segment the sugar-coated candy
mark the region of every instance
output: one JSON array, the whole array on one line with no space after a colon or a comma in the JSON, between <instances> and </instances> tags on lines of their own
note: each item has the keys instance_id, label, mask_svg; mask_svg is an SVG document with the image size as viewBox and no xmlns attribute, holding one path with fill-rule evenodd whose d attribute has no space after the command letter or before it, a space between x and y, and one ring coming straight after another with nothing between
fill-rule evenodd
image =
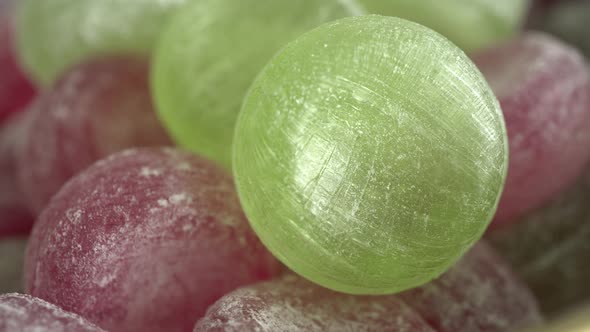
<instances>
[{"instance_id":1,"label":"sugar-coated candy","mask_svg":"<svg viewBox=\"0 0 590 332\"><path fill-rule=\"evenodd\" d=\"M147 61L142 58L126 56L116 56L97 59L80 64L68 72L50 88L37 98L30 108L30 124L24 146L18 157L18 168L19 182L31 211L38 214L67 180L96 161L110 154L130 147L170 145L171 141L157 118L153 108L149 87L149 67Z\"/></svg>"},{"instance_id":2,"label":"sugar-coated candy","mask_svg":"<svg viewBox=\"0 0 590 332\"><path fill-rule=\"evenodd\" d=\"M67 312L56 306L43 300L26 295L14 293L0 295L0 332L106 332L98 327L88 322L83 318L77 315Z\"/></svg>"},{"instance_id":3,"label":"sugar-coated candy","mask_svg":"<svg viewBox=\"0 0 590 332\"><path fill-rule=\"evenodd\" d=\"M510 145L510 158L507 182L498 209L493 225L501 225L517 219L525 213L545 203L579 176L590 157L590 101L590 72L584 59L575 49L545 34L531 32L523 35L503 45L476 55L474 60L486 77L499 100L506 120Z\"/></svg>"},{"instance_id":4,"label":"sugar-coated candy","mask_svg":"<svg viewBox=\"0 0 590 332\"><path fill-rule=\"evenodd\" d=\"M327 0L239 0L200 0L194 2L173 19L169 28L164 32L156 53L154 64L153 90L160 117L180 145L217 162L227 169L231 169L231 151L235 122L243 99L254 78L275 52L297 36L325 22L357 13L353 1Z\"/></svg>"},{"instance_id":5,"label":"sugar-coated candy","mask_svg":"<svg viewBox=\"0 0 590 332\"><path fill-rule=\"evenodd\" d=\"M8 5L0 5L0 122L7 118L10 114L21 110L34 96L35 90L33 86L25 76L18 64L15 51L13 39L13 17L9 8L3 8Z\"/></svg>"},{"instance_id":6,"label":"sugar-coated candy","mask_svg":"<svg viewBox=\"0 0 590 332\"><path fill-rule=\"evenodd\" d=\"M295 275L289 274L278 279L238 289L222 298L209 308L206 316L200 320L194 328L194 332L235 332L248 331L271 332L275 331L294 332L358 332L381 331L410 332L435 332L420 316L398 298L390 295L377 297L348 295L334 292L318 286Z\"/></svg>"},{"instance_id":7,"label":"sugar-coated candy","mask_svg":"<svg viewBox=\"0 0 590 332\"><path fill-rule=\"evenodd\" d=\"M36 80L45 85L49 84L71 66L98 55L127 53L138 54L150 54L162 28L174 13L189 0L54 0L22 0L19 10L18 31L19 53L25 67Z\"/></svg>"},{"instance_id":8,"label":"sugar-coated candy","mask_svg":"<svg viewBox=\"0 0 590 332\"><path fill-rule=\"evenodd\" d=\"M521 328L538 325L543 322L536 300L529 290L521 281L516 278L509 265L504 261L484 242L480 240L464 257L459 263L448 271L440 278L419 288L400 294L401 298L418 312L438 332L494 332L515 331Z\"/></svg>"},{"instance_id":9,"label":"sugar-coated candy","mask_svg":"<svg viewBox=\"0 0 590 332\"><path fill-rule=\"evenodd\" d=\"M491 242L514 267L516 271L531 288L538 299L542 310L551 316L561 313L590 300L590 288L588 282L590 278L590 267L588 260L590 253L590 168L584 175L566 191L541 208L529 214L517 223L495 230L488 235Z\"/></svg>"},{"instance_id":10,"label":"sugar-coated candy","mask_svg":"<svg viewBox=\"0 0 590 332\"><path fill-rule=\"evenodd\" d=\"M20 237L0 238L0 294L4 293L19 292L23 292L23 282L22 278L24 261L24 257L26 242L26 238Z\"/></svg>"},{"instance_id":11,"label":"sugar-coated candy","mask_svg":"<svg viewBox=\"0 0 590 332\"><path fill-rule=\"evenodd\" d=\"M25 289L32 294L80 314L108 331L164 331L169 332L190 330L210 305L220 297L239 286L269 278L279 272L278 263L259 241L251 229L242 211L230 176L210 162L186 152L169 148L146 148L123 151L96 163L63 186L40 216L33 230L25 261Z\"/></svg>"},{"instance_id":12,"label":"sugar-coated candy","mask_svg":"<svg viewBox=\"0 0 590 332\"><path fill-rule=\"evenodd\" d=\"M417 22L433 29L444 35L466 51L472 51L490 46L515 34L521 24L529 6L529 0L449 0L442 1L438 0L358 0L370 13L396 16Z\"/></svg>"},{"instance_id":13,"label":"sugar-coated candy","mask_svg":"<svg viewBox=\"0 0 590 332\"><path fill-rule=\"evenodd\" d=\"M590 0L578 0L576 1L563 1L559 3L554 7L550 9L542 22L537 28L540 28L555 35L580 49L587 57L590 57L590 38L588 38L588 22L590 22Z\"/></svg>"},{"instance_id":14,"label":"sugar-coated candy","mask_svg":"<svg viewBox=\"0 0 590 332\"><path fill-rule=\"evenodd\" d=\"M0 239L6 236L28 233L32 226L34 219L27 207L25 195L21 192L17 179L17 154L22 148L22 143L25 137L26 129L29 119L28 114L20 113L12 116L0 125Z\"/></svg>"},{"instance_id":15,"label":"sugar-coated candy","mask_svg":"<svg viewBox=\"0 0 590 332\"><path fill-rule=\"evenodd\" d=\"M287 275L279 279L241 288L223 297L208 309L207 315L198 322L194 331L343 331L402 331L503 332L536 325L542 322L535 300L530 293L511 273L508 266L484 243L477 243L458 264L434 282L413 290L396 295L372 296L355 296L338 293L324 289L294 275Z\"/></svg>"},{"instance_id":16,"label":"sugar-coated candy","mask_svg":"<svg viewBox=\"0 0 590 332\"><path fill-rule=\"evenodd\" d=\"M334 21L305 34L284 48L259 75L246 98L236 126L233 166L241 201L252 225L264 244L291 269L320 285L339 291L360 294L384 294L397 292L421 285L439 276L479 239L493 216L506 175L508 150L505 128L499 104L480 72L461 50L440 35L420 25L397 18L372 15Z\"/></svg>"}]
</instances>

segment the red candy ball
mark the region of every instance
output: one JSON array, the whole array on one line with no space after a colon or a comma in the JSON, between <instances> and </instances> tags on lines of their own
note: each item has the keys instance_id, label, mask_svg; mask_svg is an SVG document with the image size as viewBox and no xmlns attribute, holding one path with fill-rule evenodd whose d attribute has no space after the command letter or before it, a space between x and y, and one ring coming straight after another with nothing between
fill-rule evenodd
<instances>
[{"instance_id":1,"label":"red candy ball","mask_svg":"<svg viewBox=\"0 0 590 332\"><path fill-rule=\"evenodd\" d=\"M501 104L506 120L510 145L510 158L507 182L494 221L496 226L515 220L528 211L540 206L566 187L579 176L590 156L590 73L583 57L574 49L547 35L536 33L528 33L500 47L483 52L475 57L476 63L485 75Z\"/></svg>"},{"instance_id":2,"label":"red candy ball","mask_svg":"<svg viewBox=\"0 0 590 332\"><path fill-rule=\"evenodd\" d=\"M160 124L153 109L149 87L149 67L146 60L130 57L109 57L82 64L74 68L63 76L58 82L35 101L30 110L31 123L24 148L19 158L19 180L31 210L38 214L66 181L96 161L116 152L132 147L167 145L171 144L169 138Z\"/></svg>"},{"instance_id":3,"label":"red candy ball","mask_svg":"<svg viewBox=\"0 0 590 332\"><path fill-rule=\"evenodd\" d=\"M77 315L64 311L56 306L42 300L27 295L17 294L8 294L0 295L0 331L5 332L15 332L19 331L26 332L98 332L104 332L103 330L88 322Z\"/></svg>"},{"instance_id":4,"label":"red candy ball","mask_svg":"<svg viewBox=\"0 0 590 332\"><path fill-rule=\"evenodd\" d=\"M212 163L191 154L169 148L148 148L121 152L97 163L68 182L55 196L40 216L31 236L25 267L25 286L31 294L57 304L86 318L109 331L165 331L189 331L210 305L220 297L239 286L270 278L279 272L279 264L263 246L250 228L239 204L231 177Z\"/></svg>"}]
</instances>

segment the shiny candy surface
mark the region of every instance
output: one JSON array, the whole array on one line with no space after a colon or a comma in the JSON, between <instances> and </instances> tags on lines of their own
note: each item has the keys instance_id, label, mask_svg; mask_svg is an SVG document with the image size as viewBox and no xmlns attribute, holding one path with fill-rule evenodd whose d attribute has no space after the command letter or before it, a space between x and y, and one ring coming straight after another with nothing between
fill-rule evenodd
<instances>
[{"instance_id":1,"label":"shiny candy surface","mask_svg":"<svg viewBox=\"0 0 590 332\"><path fill-rule=\"evenodd\" d=\"M325 22L357 13L352 1L324 0L200 0L193 3L176 16L170 26L164 33L155 57L153 88L158 111L163 122L180 145L219 163L227 169L231 169L231 151L235 122L244 97L257 74L276 52L287 43L301 34Z\"/></svg>"},{"instance_id":2,"label":"shiny candy surface","mask_svg":"<svg viewBox=\"0 0 590 332\"><path fill-rule=\"evenodd\" d=\"M507 164L507 143L505 129L499 105L483 77L462 51L438 34L420 25L392 17L366 16L335 21L305 34L282 50L259 75L246 99L237 125L234 150L234 171L242 203L253 227L267 247L294 271L326 287L345 292L363 294L393 293L424 284L443 273L480 237L493 215L505 177Z\"/></svg>"}]
</instances>

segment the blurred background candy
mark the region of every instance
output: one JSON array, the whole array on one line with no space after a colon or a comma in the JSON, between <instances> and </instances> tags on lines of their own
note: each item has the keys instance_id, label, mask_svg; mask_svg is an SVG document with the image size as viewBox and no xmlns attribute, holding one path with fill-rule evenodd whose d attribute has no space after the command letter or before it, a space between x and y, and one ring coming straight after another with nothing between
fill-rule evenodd
<instances>
[{"instance_id":1,"label":"blurred background candy","mask_svg":"<svg viewBox=\"0 0 590 332\"><path fill-rule=\"evenodd\" d=\"M39 214L52 197L67 180L94 162L115 152L132 147L168 145L172 144L154 112L148 83L149 69L147 59L127 56L112 56L92 60L75 66L36 99L29 109L30 124L27 130L22 148L18 153L18 169L19 183L26 198L27 205L34 214Z\"/></svg>"},{"instance_id":2,"label":"blurred background candy","mask_svg":"<svg viewBox=\"0 0 590 332\"><path fill-rule=\"evenodd\" d=\"M358 0L359 3L365 7L369 13L395 16L411 20L431 28L444 35L466 51L470 52L491 46L516 34L522 23L529 6L529 0L449 0L442 1L438 0Z\"/></svg>"},{"instance_id":3,"label":"blurred background candy","mask_svg":"<svg viewBox=\"0 0 590 332\"><path fill-rule=\"evenodd\" d=\"M279 264L257 239L241 210L231 177L209 161L182 151L169 148L126 150L98 162L68 182L54 197L38 219L28 246L25 267L25 288L27 292L81 315L109 331L164 331L169 332L190 330L210 305L220 297L239 286L270 278L280 273Z\"/></svg>"},{"instance_id":4,"label":"blurred background candy","mask_svg":"<svg viewBox=\"0 0 590 332\"><path fill-rule=\"evenodd\" d=\"M590 254L590 169L587 170L571 188L556 197L549 203L506 228L499 229L488 235L491 242L510 263L518 274L531 288L539 300L542 310L552 317L590 300L590 265L588 261Z\"/></svg>"},{"instance_id":5,"label":"blurred background candy","mask_svg":"<svg viewBox=\"0 0 590 332\"><path fill-rule=\"evenodd\" d=\"M507 43L480 53L474 56L475 62L483 73L500 101L508 131L510 150L508 177L494 222L496 226L510 222L545 203L569 185L579 176L590 157L590 72L584 59L576 49L546 34L529 32Z\"/></svg>"},{"instance_id":6,"label":"blurred background candy","mask_svg":"<svg viewBox=\"0 0 590 332\"><path fill-rule=\"evenodd\" d=\"M41 84L48 85L68 68L85 60L101 55L128 53L149 55L163 27L173 13L189 0L76 0L20 0L18 27L19 52L21 60L30 75Z\"/></svg>"},{"instance_id":7,"label":"blurred background candy","mask_svg":"<svg viewBox=\"0 0 590 332\"><path fill-rule=\"evenodd\" d=\"M19 292L24 291L23 282L24 256L26 244L26 238L22 237L0 238L0 294L4 293Z\"/></svg>"},{"instance_id":8,"label":"blurred background candy","mask_svg":"<svg viewBox=\"0 0 590 332\"><path fill-rule=\"evenodd\" d=\"M257 74L279 49L301 34L325 22L358 13L353 1L325 0L264 0L199 0L192 3L174 18L162 37L154 60L153 91L160 117L178 144L217 162L227 169L231 169L231 153L234 127L244 96Z\"/></svg>"}]
</instances>

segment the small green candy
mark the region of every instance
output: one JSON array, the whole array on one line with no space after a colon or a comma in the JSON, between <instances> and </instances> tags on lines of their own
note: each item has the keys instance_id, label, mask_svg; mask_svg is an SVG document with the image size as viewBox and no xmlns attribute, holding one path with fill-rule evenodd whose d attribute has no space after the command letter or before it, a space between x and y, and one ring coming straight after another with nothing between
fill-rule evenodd
<instances>
[{"instance_id":1,"label":"small green candy","mask_svg":"<svg viewBox=\"0 0 590 332\"><path fill-rule=\"evenodd\" d=\"M231 170L231 150L235 122L245 95L256 75L280 48L303 33L328 21L354 14L356 8L338 0L198 0L176 16L164 34L157 50L153 71L153 90L160 117L177 142L184 147L216 161Z\"/></svg>"},{"instance_id":2,"label":"small green candy","mask_svg":"<svg viewBox=\"0 0 590 332\"><path fill-rule=\"evenodd\" d=\"M434 31L403 19L370 15L344 19L326 24L302 36L284 48L258 76L245 100L236 128L234 152L234 172L241 201L252 226L269 250L294 271L327 288L354 294L385 294L399 292L428 282L446 271L480 238L494 214L507 172L508 149L505 126L499 104L480 72L459 48Z\"/></svg>"},{"instance_id":3,"label":"small green candy","mask_svg":"<svg viewBox=\"0 0 590 332\"><path fill-rule=\"evenodd\" d=\"M140 54L150 54L163 26L175 11L190 0L22 0L19 8L18 27L19 54L26 69L39 83L45 85L49 84L66 69L89 58L107 54L127 53Z\"/></svg>"},{"instance_id":4,"label":"small green candy","mask_svg":"<svg viewBox=\"0 0 590 332\"><path fill-rule=\"evenodd\" d=\"M466 51L472 51L490 46L513 35L521 24L529 6L529 0L357 0L371 13L395 16L414 21L429 27L442 34Z\"/></svg>"}]
</instances>

